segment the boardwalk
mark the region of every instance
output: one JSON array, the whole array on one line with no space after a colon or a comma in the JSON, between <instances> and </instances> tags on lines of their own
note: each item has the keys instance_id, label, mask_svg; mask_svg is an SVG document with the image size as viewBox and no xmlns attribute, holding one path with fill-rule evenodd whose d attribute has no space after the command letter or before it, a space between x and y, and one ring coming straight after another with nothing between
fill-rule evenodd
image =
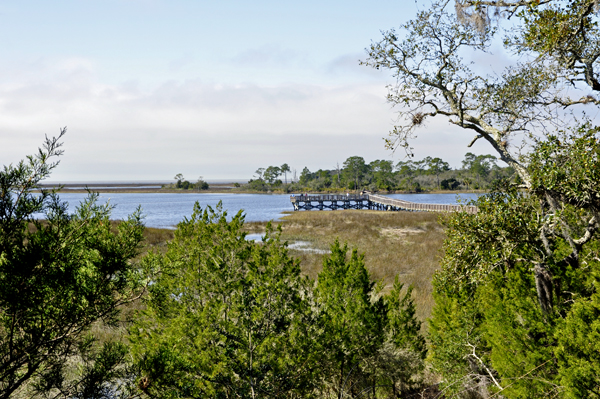
<instances>
[{"instance_id":1,"label":"boardwalk","mask_svg":"<svg viewBox=\"0 0 600 399\"><path fill-rule=\"evenodd\" d=\"M476 213L478 210L476 206L415 203L373 194L325 194L323 195L294 195L290 197L293 206L295 211L302 210L322 210L327 209L331 210L344 209L370 209L375 210L398 211L402 210L409 211L450 212L460 211L470 213Z\"/></svg>"}]
</instances>

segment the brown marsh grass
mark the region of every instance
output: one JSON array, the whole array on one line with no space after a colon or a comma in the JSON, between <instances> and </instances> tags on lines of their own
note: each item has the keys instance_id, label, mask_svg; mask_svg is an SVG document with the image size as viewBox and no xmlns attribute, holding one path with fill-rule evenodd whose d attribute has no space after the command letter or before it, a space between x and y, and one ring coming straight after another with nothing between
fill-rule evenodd
<instances>
[{"instance_id":1,"label":"brown marsh grass","mask_svg":"<svg viewBox=\"0 0 600 399\"><path fill-rule=\"evenodd\" d=\"M384 284L384 293L391 287L397 274L404 286L413 285L418 317L423 321L430 315L433 304L431 280L434 272L439 266L442 242L445 237L443 229L438 221L439 214L423 212L390 212L359 210L344 210L342 211L315 211L293 212L285 216L281 222L282 230L282 239L291 243L298 241L308 242L312 248L319 250L327 250L337 237L341 243L348 243L349 248L357 248L360 253L365 253L365 264L373 280ZM302 272L315 279L322 268L323 254L302 250L290 249L290 253L301 261ZM256 233L263 231L265 223L248 223L245 227L248 232Z\"/></svg>"},{"instance_id":2,"label":"brown marsh grass","mask_svg":"<svg viewBox=\"0 0 600 399\"><path fill-rule=\"evenodd\" d=\"M153 228L146 227L143 234L142 251L146 252L152 249L166 250L167 242L174 238L174 230L169 229L165 229Z\"/></svg>"}]
</instances>

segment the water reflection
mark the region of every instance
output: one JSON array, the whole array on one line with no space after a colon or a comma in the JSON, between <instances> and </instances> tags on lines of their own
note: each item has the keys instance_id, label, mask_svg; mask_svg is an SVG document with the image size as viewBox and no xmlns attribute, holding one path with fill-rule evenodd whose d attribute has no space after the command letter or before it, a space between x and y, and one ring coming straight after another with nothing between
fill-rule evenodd
<instances>
[{"instance_id":1,"label":"water reflection","mask_svg":"<svg viewBox=\"0 0 600 399\"><path fill-rule=\"evenodd\" d=\"M247 234L245 237L246 240L251 241L255 241L260 242L264 238L264 234L253 233L251 234Z\"/></svg>"},{"instance_id":2,"label":"water reflection","mask_svg":"<svg viewBox=\"0 0 600 399\"><path fill-rule=\"evenodd\" d=\"M288 248L294 250L313 253L320 254L328 254L332 252L328 250L323 250L312 247L312 243L305 241L295 241L288 244ZM263 234L257 233L252 233L245 236L246 240L256 241L257 242L261 242L264 237L264 232Z\"/></svg>"},{"instance_id":3,"label":"water reflection","mask_svg":"<svg viewBox=\"0 0 600 399\"><path fill-rule=\"evenodd\" d=\"M332 252L329 250L325 250L319 249L312 247L310 242L300 241L295 241L297 242L290 243L288 246L289 249L292 249L300 251L313 253L320 254L329 254Z\"/></svg>"}]
</instances>

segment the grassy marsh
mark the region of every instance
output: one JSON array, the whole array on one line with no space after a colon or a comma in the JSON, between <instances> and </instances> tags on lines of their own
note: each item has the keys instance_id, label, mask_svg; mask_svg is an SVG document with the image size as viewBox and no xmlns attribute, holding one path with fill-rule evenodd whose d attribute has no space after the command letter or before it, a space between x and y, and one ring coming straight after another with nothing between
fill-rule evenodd
<instances>
[{"instance_id":1,"label":"grassy marsh","mask_svg":"<svg viewBox=\"0 0 600 399\"><path fill-rule=\"evenodd\" d=\"M445 237L443 229L438 220L441 215L424 212L391 212L356 210L331 211L310 211L302 212L292 212L285 216L280 223L282 227L282 239L291 243L298 241L308 242L313 249L326 250L337 237L342 243L347 241L349 248L357 248L359 252L365 254L365 263L373 280L383 282L386 291L391 285L396 275L407 285L411 284L416 288L414 293L419 318L423 320L429 316L433 305L431 280L434 272L439 266L442 242ZM323 254L303 250L289 249L292 255L300 259L303 272L314 279L321 270ZM246 223L246 230L252 234L264 231L266 223Z\"/></svg>"}]
</instances>

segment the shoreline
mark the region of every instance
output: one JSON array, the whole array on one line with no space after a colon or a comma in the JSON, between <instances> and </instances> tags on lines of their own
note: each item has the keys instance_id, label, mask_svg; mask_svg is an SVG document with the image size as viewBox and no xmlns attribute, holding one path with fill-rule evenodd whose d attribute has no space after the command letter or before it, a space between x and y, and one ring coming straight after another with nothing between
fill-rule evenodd
<instances>
[{"instance_id":1,"label":"shoreline","mask_svg":"<svg viewBox=\"0 0 600 399\"><path fill-rule=\"evenodd\" d=\"M122 184L104 184L100 183L80 184L75 184L74 183L61 185L49 184L43 184L39 186L43 189L50 190L62 187L57 193L87 193L88 191L100 193L147 194L165 193L186 194L261 194L265 195L276 194L300 194L308 191L291 192L287 193L278 190L269 192L250 190L244 190L243 187L234 187L232 183L216 184L210 185L209 189L203 190L192 190L172 189L157 187L163 185L158 183ZM383 195L398 194L483 194L488 192L485 190L434 190L423 192L395 191L377 193ZM327 194L335 193L333 191L325 191L321 192L307 192L312 195ZM347 190L339 189L336 193L346 192Z\"/></svg>"},{"instance_id":2,"label":"shoreline","mask_svg":"<svg viewBox=\"0 0 600 399\"><path fill-rule=\"evenodd\" d=\"M158 183L122 184L106 184L100 183L78 184L70 183L72 184L55 185L57 184L42 184L40 187L47 190L57 189L57 193L61 194L68 193L87 193L88 191L100 193L121 193L125 194L140 193L179 193L183 194L200 193L209 193L213 194L222 193L230 193L234 188L233 183L219 184L214 184L205 190L191 190L169 189L162 188L162 184ZM57 187L63 187L60 189Z\"/></svg>"}]
</instances>

